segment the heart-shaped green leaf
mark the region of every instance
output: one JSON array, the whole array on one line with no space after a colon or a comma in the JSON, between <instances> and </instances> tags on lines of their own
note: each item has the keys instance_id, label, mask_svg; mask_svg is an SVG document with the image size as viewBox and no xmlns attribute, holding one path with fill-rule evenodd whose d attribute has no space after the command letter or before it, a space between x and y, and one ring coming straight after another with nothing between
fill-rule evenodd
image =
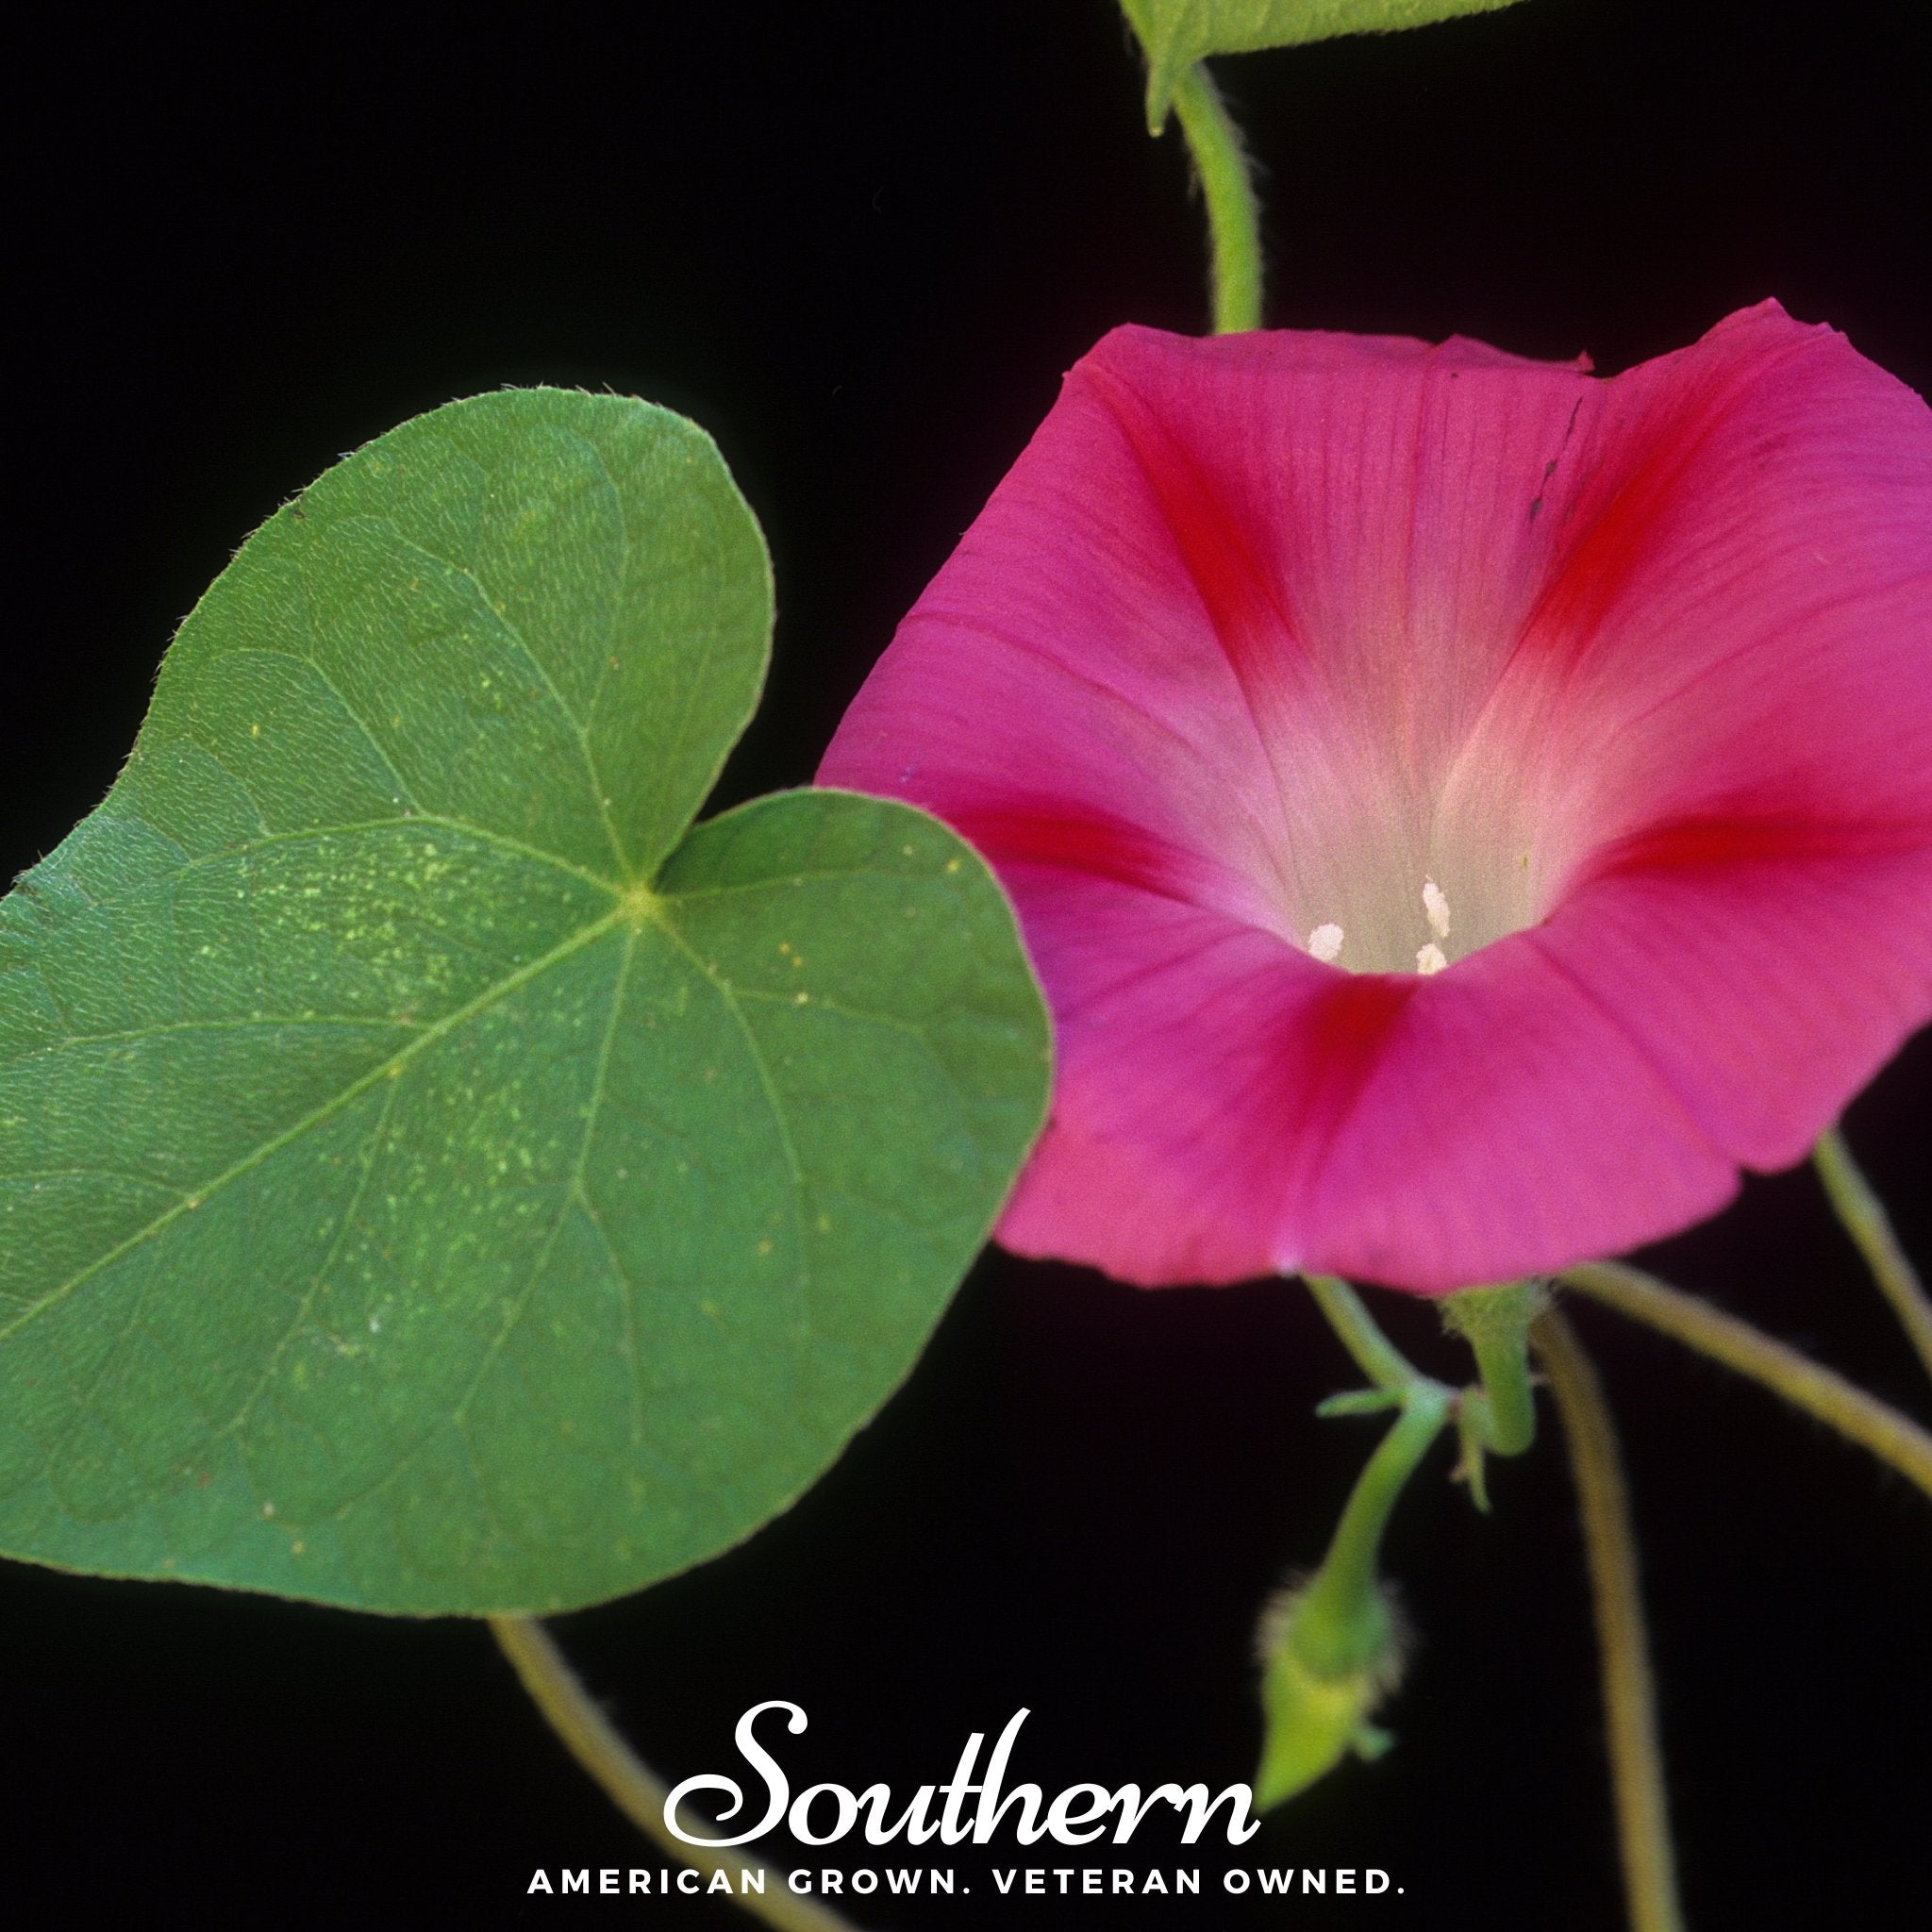
<instances>
[{"instance_id":1,"label":"heart-shaped green leaf","mask_svg":"<svg viewBox=\"0 0 1932 1932\"><path fill-rule=\"evenodd\" d=\"M774 796L687 830L755 701L769 649L770 575L758 529L708 438L675 415L626 399L542 391L489 395L418 418L336 467L253 537L181 629L129 763L105 804L0 906L0 1550L90 1572L198 1579L399 1612L556 1609L635 1589L736 1541L795 1497L904 1376L992 1219L1044 1107L1047 1024L1005 901L979 860L938 823L900 805L823 791Z\"/></svg>"},{"instance_id":2,"label":"heart-shaped green leaf","mask_svg":"<svg viewBox=\"0 0 1932 1932\"><path fill-rule=\"evenodd\" d=\"M1211 55L1256 51L1314 42L1345 35L1396 31L1516 4L1515 0L1121 0L1122 7L1146 50L1149 65L1147 109L1150 131L1158 134L1165 124L1177 79L1190 64Z\"/></svg>"}]
</instances>

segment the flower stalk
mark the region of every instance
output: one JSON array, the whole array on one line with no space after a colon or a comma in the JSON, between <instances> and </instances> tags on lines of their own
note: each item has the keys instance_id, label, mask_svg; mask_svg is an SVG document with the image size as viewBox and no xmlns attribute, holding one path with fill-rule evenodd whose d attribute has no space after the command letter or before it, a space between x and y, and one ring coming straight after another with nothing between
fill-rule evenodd
<instances>
[{"instance_id":1,"label":"flower stalk","mask_svg":"<svg viewBox=\"0 0 1932 1932\"><path fill-rule=\"evenodd\" d=\"M529 1618L503 1616L489 1619L491 1629L529 1696L564 1746L625 1815L673 1857L705 1874L726 1874L733 1904L780 1932L855 1932L849 1921L789 1890L779 1875L729 1847L691 1844L672 1835L664 1822L668 1787L635 1753L599 1709L541 1621ZM755 1889L746 1889L740 1874L750 1874Z\"/></svg>"},{"instance_id":2,"label":"flower stalk","mask_svg":"<svg viewBox=\"0 0 1932 1932\"><path fill-rule=\"evenodd\" d=\"M1576 1266L1560 1273L1557 1281L1646 1324L1753 1380L1872 1453L1932 1497L1932 1432L1837 1374L1744 1323L1627 1264L1605 1262Z\"/></svg>"},{"instance_id":3,"label":"flower stalk","mask_svg":"<svg viewBox=\"0 0 1932 1932\"><path fill-rule=\"evenodd\" d=\"M1325 1775L1351 1750L1367 1758L1381 1755L1392 1740L1368 1720L1401 1674L1401 1641L1395 1617L1377 1575L1381 1544L1395 1503L1447 1420L1453 1397L1442 1386L1419 1375L1397 1395L1401 1413L1357 1480L1323 1562L1307 1585L1289 1593L1263 1624L1264 1745L1255 1789L1256 1807L1265 1810L1287 1800Z\"/></svg>"},{"instance_id":4,"label":"flower stalk","mask_svg":"<svg viewBox=\"0 0 1932 1932\"><path fill-rule=\"evenodd\" d=\"M1814 1162L1837 1216L1866 1260L1878 1288L1898 1317L1928 1374L1932 1374L1932 1300L1895 1235L1889 1214L1853 1157L1840 1130L1835 1127L1826 1130L1814 1148Z\"/></svg>"},{"instance_id":5,"label":"flower stalk","mask_svg":"<svg viewBox=\"0 0 1932 1932\"><path fill-rule=\"evenodd\" d=\"M1264 1616L1259 1643L1263 1672L1264 1743L1254 1792L1258 1809L1279 1805L1328 1774L1349 1751L1373 1759L1392 1740L1369 1719L1400 1676L1403 1649L1398 1623L1378 1574L1381 1546L1397 1500L1462 1399L1454 1390L1417 1370L1384 1334L1355 1290L1340 1277L1311 1274L1303 1277L1320 1308L1371 1386L1327 1399L1317 1411L1325 1416L1399 1411L1357 1483L1320 1566L1307 1581L1285 1592Z\"/></svg>"},{"instance_id":6,"label":"flower stalk","mask_svg":"<svg viewBox=\"0 0 1932 1932\"><path fill-rule=\"evenodd\" d=\"M1550 1308L1537 1319L1531 1335L1563 1429L1578 1494L1597 1634L1620 1848L1631 1932L1682 1932L1652 1669L1641 1596L1637 1544L1613 1422L1593 1365L1562 1315Z\"/></svg>"},{"instance_id":7,"label":"flower stalk","mask_svg":"<svg viewBox=\"0 0 1932 1932\"><path fill-rule=\"evenodd\" d=\"M1354 1288L1341 1277L1310 1274L1302 1276L1319 1308L1374 1389L1397 1397L1415 1385L1430 1381L1409 1363L1380 1328Z\"/></svg>"}]
</instances>

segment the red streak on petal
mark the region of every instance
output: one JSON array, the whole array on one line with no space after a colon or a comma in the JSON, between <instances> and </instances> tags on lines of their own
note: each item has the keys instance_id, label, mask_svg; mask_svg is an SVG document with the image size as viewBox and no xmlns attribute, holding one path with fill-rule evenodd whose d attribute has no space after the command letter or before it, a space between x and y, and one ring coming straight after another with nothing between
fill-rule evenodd
<instances>
[{"instance_id":1,"label":"red streak on petal","mask_svg":"<svg viewBox=\"0 0 1932 1932\"><path fill-rule=\"evenodd\" d=\"M1928 835L1924 825L1757 816L1712 817L1682 820L1649 828L1607 846L1595 856L1587 875L1595 878L1641 873L1674 873L1756 864L1892 856L1923 851Z\"/></svg>"},{"instance_id":2,"label":"red streak on petal","mask_svg":"<svg viewBox=\"0 0 1932 1932\"><path fill-rule=\"evenodd\" d=\"M1304 1189L1312 1190L1327 1153L1380 1062L1386 1045L1424 980L1411 974L1342 974L1296 1017L1288 1053L1301 1063L1283 1090L1297 1117L1296 1132L1307 1133L1303 1121L1315 1124L1308 1144L1319 1150L1303 1174Z\"/></svg>"},{"instance_id":3,"label":"red streak on petal","mask_svg":"<svg viewBox=\"0 0 1932 1932\"><path fill-rule=\"evenodd\" d=\"M1189 879L1200 869L1185 853L1146 831L1120 821L1061 806L1030 808L955 811L945 814L949 824L998 870L1029 865L1080 874L1188 903L1195 903L1196 895L1188 890Z\"/></svg>"},{"instance_id":4,"label":"red streak on petal","mask_svg":"<svg viewBox=\"0 0 1932 1932\"><path fill-rule=\"evenodd\" d=\"M1247 529L1241 507L1216 487L1215 478L1187 452L1136 393L1102 369L1089 365L1085 373L1126 439L1174 539L1181 561L1201 600L1220 646L1258 724L1267 691L1280 682L1282 652L1291 644L1291 626L1261 559L1266 547L1262 532Z\"/></svg>"},{"instance_id":5,"label":"red streak on petal","mask_svg":"<svg viewBox=\"0 0 1932 1932\"><path fill-rule=\"evenodd\" d=\"M1522 647L1570 664L1584 657L1602 624L1626 593L1657 562L1674 519L1699 510L1688 482L1714 436L1738 430L1740 413L1749 409L1746 392L1792 349L1785 343L1777 354L1718 369L1691 394L1679 390L1663 398L1668 407L1654 408L1640 459L1623 474L1588 478L1567 516L1578 525L1576 537L1556 563L1555 573L1525 628Z\"/></svg>"}]
</instances>

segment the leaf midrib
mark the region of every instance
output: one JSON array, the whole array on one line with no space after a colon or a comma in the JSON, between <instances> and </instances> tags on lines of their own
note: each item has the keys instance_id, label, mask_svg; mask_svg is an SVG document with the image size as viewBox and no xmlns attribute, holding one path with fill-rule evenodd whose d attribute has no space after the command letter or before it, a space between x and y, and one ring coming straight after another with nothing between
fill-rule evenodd
<instances>
[{"instance_id":1,"label":"leaf midrib","mask_svg":"<svg viewBox=\"0 0 1932 1932\"><path fill-rule=\"evenodd\" d=\"M631 920L627 906L620 902L602 917L583 926L550 950L493 984L428 1025L389 1058L375 1065L321 1104L185 1196L169 1208L93 1259L4 1326L0 1326L0 1343L5 1343L105 1269L156 1237L173 1224L388 1078L398 1077L409 1062L472 1019Z\"/></svg>"},{"instance_id":2,"label":"leaf midrib","mask_svg":"<svg viewBox=\"0 0 1932 1932\"><path fill-rule=\"evenodd\" d=\"M791 1004L781 996L734 985L680 931L673 909L681 902L842 878L904 877L897 868L865 864L808 868L775 877L725 881L676 891L630 891L551 854L441 812L411 811L399 817L335 826L304 828L250 841L250 845L317 839L365 830L439 827L512 851L595 885L616 898L610 909L437 1020L424 1024L402 1047L110 1248L0 1328L3 1343L126 1255L165 1232L174 1223L384 1082L395 1080L413 1060L475 1018L584 949L628 924L631 929L600 1049L598 1089L622 1008L623 991L637 936L647 925L656 929L714 990L751 1062L785 1155L802 1287L810 1300L811 1275L804 1226L808 1183L788 1113L742 1003ZM572 1183L565 1191L553 1240L575 1205L582 1208L617 1264L628 1309L629 1277L583 1189L583 1164L596 1131L597 1104L594 1098L584 1124ZM520 1302L497 1334L460 1407L466 1409L490 1365L521 1321L541 1260ZM820 993L813 1000L823 1008L915 1035L922 1029L896 1017L852 1010ZM227 852L191 861L183 870L237 855Z\"/></svg>"},{"instance_id":3,"label":"leaf midrib","mask_svg":"<svg viewBox=\"0 0 1932 1932\"><path fill-rule=\"evenodd\" d=\"M543 955L490 986L439 1020L423 1025L408 1042L315 1108L178 1200L170 1208L93 1259L0 1328L0 1342L4 1344L99 1274L368 1091L474 1017L618 927L632 916L622 902ZM758 993L723 982L664 913L678 901L769 888L771 880L750 880L662 894L656 924L715 988L741 1034L783 1140L795 1192L801 1194L805 1184L798 1154L761 1053L746 1026L738 1000ZM469 836L557 868L615 895L622 887L557 856L446 814L426 811L326 827L301 828L251 841L242 853L268 844L311 841L366 831L435 826ZM787 876L790 883L842 876L898 876L891 869L861 866L816 869ZM182 873L238 857L234 849L190 859ZM69 1037L40 1051L63 1051L77 1042ZM376 1027L393 1023L376 1017L362 1023Z\"/></svg>"}]
</instances>

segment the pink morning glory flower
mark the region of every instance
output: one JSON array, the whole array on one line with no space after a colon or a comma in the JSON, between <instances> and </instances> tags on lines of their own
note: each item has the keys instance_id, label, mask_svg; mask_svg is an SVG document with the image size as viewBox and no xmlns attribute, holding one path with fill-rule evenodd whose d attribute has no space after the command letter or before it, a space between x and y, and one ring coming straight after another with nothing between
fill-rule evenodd
<instances>
[{"instance_id":1,"label":"pink morning glory flower","mask_svg":"<svg viewBox=\"0 0 1932 1932\"><path fill-rule=\"evenodd\" d=\"M947 820L987 855L1011 894L1057 1020L1053 1117L998 1230L1013 1250L1088 1262L1132 1283L1211 1282L1307 1268L1436 1291L1551 1270L1663 1236L1716 1210L1749 1169L1790 1165L1932 1008L1932 411L1829 329L1800 325L1771 304L1729 318L1695 345L1607 380L1476 345L1281 332L1202 341L1124 327L1074 368L1050 416L898 633L836 736L821 781L909 799Z\"/></svg>"}]
</instances>

